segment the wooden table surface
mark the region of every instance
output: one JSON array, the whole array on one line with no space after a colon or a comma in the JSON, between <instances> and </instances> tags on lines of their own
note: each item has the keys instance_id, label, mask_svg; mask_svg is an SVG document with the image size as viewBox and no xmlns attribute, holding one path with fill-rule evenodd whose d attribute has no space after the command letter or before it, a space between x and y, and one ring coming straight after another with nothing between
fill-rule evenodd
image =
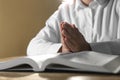
<instances>
[{"instance_id":1,"label":"wooden table surface","mask_svg":"<svg viewBox=\"0 0 120 80\"><path fill-rule=\"evenodd\" d=\"M120 75L105 74L99 74L85 73L61 73L55 72L53 73L54 72L50 73L50 72L45 73L47 72L43 73L45 72L40 73L30 72L0 72L0 80L120 80Z\"/></svg>"},{"instance_id":2,"label":"wooden table surface","mask_svg":"<svg viewBox=\"0 0 120 80\"><path fill-rule=\"evenodd\" d=\"M120 80L120 74L115 74L117 75L113 74L108 74L96 73L92 73L78 72L61 72L57 71L56 73L56 71L52 71L51 73L51 71L45 72L21 72L15 71L17 72L9 71L0 71L0 80ZM7 58L3 60L7 60L10 58ZM0 59L1 62L3 59Z\"/></svg>"}]
</instances>

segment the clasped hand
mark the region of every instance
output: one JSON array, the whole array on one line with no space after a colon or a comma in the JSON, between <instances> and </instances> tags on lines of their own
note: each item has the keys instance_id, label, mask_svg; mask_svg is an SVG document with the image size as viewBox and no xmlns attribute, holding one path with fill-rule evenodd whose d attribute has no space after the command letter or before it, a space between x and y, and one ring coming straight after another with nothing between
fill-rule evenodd
<instances>
[{"instance_id":1,"label":"clasped hand","mask_svg":"<svg viewBox=\"0 0 120 80\"><path fill-rule=\"evenodd\" d=\"M70 24L66 22L61 22L60 26L61 36L62 47L61 48L61 52L64 53L74 52L87 51L91 50L89 43L88 44L84 37L79 31L74 24Z\"/></svg>"}]
</instances>

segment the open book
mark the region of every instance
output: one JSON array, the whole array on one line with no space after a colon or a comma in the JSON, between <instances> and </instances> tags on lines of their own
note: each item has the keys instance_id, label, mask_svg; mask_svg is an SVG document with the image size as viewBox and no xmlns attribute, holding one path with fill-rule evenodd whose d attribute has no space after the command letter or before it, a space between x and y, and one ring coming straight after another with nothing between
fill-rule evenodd
<instances>
[{"instance_id":1,"label":"open book","mask_svg":"<svg viewBox=\"0 0 120 80\"><path fill-rule=\"evenodd\" d=\"M72 53L66 54L62 55L58 53L52 54L48 54L36 56L29 56L21 57L14 59L0 62L0 70L13 69L13 70L16 69L26 70L30 69L34 71L44 71L45 69L49 69L64 70L81 71L85 71L90 72L88 71L97 72L114 73L118 73L120 70L120 56L118 55L112 55L100 53L89 51L84 51L86 52ZM29 65L29 67L25 67L24 63L25 64ZM20 69L19 65L20 66L23 65L24 65L24 67L22 66Z\"/></svg>"}]
</instances>

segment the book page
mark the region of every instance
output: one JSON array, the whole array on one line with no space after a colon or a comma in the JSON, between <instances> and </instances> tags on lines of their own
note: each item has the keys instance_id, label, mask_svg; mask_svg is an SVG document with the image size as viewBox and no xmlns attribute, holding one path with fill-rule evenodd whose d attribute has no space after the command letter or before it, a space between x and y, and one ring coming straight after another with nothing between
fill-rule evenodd
<instances>
[{"instance_id":1,"label":"book page","mask_svg":"<svg viewBox=\"0 0 120 80\"><path fill-rule=\"evenodd\" d=\"M27 58L29 58L33 60L37 63L40 64L38 63L43 62L48 59L53 58L54 58L60 55L61 54L55 54L57 53L53 54L51 53L49 54L44 54L36 56L27 56Z\"/></svg>"},{"instance_id":2,"label":"book page","mask_svg":"<svg viewBox=\"0 0 120 80\"><path fill-rule=\"evenodd\" d=\"M11 60L7 59L9 60L6 59L1 61L0 64L0 70L10 69L11 70L27 70L29 69L25 67L27 66L22 66L22 67L20 66L25 64L31 66L29 68L33 69L35 71L40 71L38 70L42 67L41 66L45 60L52 58L53 58L59 55L60 54L45 54L45 55L31 56L25 56L9 59Z\"/></svg>"},{"instance_id":3,"label":"book page","mask_svg":"<svg viewBox=\"0 0 120 80\"><path fill-rule=\"evenodd\" d=\"M105 64L118 57L117 55L113 55L105 54L96 52L88 51L84 51L86 52L73 53L62 55L60 56L63 58L72 62L86 64L98 66L101 66Z\"/></svg>"}]
</instances>

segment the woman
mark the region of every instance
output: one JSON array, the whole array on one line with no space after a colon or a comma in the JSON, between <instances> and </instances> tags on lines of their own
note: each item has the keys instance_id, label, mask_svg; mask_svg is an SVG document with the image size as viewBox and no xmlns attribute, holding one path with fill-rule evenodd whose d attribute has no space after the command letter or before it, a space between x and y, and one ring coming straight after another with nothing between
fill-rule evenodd
<instances>
[{"instance_id":1,"label":"woman","mask_svg":"<svg viewBox=\"0 0 120 80\"><path fill-rule=\"evenodd\" d=\"M111 54L120 54L120 20L119 22L120 16L120 0L66 0L66 1L62 3L56 12L46 21L46 25L31 41L28 47L27 52L28 55L38 55L48 53L59 53L57 52L66 53L73 52L90 51L92 50L93 51Z\"/></svg>"}]
</instances>

